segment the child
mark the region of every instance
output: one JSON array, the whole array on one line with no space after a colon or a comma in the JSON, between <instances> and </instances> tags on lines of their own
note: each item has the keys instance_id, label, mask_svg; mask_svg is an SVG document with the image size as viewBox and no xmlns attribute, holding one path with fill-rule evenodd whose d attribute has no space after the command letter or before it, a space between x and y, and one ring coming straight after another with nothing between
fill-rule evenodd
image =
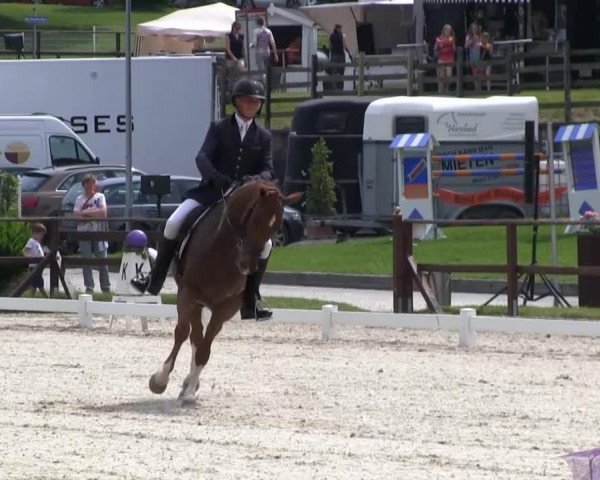
<instances>
[{"instance_id":1,"label":"child","mask_svg":"<svg viewBox=\"0 0 600 480\"><path fill-rule=\"evenodd\" d=\"M44 252L41 243L46 233L46 227L40 223L35 223L32 228L32 234L22 251L22 254L27 257L36 258L44 258ZM35 297L36 289L39 289L41 295L47 298L48 296L45 291L43 278L41 272L32 279L31 288L32 297ZM36 268L37 264L29 264L29 270L32 271Z\"/></svg>"}]
</instances>

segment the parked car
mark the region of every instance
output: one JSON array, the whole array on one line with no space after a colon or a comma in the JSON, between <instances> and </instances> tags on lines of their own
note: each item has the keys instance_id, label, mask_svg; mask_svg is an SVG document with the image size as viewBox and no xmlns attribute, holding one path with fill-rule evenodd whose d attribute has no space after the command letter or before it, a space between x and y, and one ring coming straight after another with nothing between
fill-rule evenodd
<instances>
[{"instance_id":1,"label":"parked car","mask_svg":"<svg viewBox=\"0 0 600 480\"><path fill-rule=\"evenodd\" d=\"M22 215L40 217L60 215L61 209L61 201L69 189L74 185L81 187L81 181L86 174L93 173L100 180L108 178L125 178L127 170L125 166L85 165L77 165L73 166L52 167L30 170L21 174L21 201ZM144 173L134 168L133 173L137 175Z\"/></svg>"},{"instance_id":2,"label":"parked car","mask_svg":"<svg viewBox=\"0 0 600 480\"><path fill-rule=\"evenodd\" d=\"M108 218L125 218L126 184L125 178L112 178L99 181L97 185L97 190L105 195L107 203ZM273 239L275 245L279 246L299 241L304 236L304 227L300 211L285 205L282 226ZM171 194L163 197L161 201L161 213L160 218L168 218L183 200L185 192L198 184L200 178L181 176L171 176ZM142 195L140 191L141 179L135 176L132 183L133 193L132 216L140 218L158 218L156 195ZM72 185L62 200L61 216L68 217L72 216L75 199L83 192L82 184L79 182ZM63 222L62 229L67 231L76 229L76 222ZM132 227L148 230L153 226L143 223L138 223ZM110 229L125 229L125 223L112 224Z\"/></svg>"},{"instance_id":3,"label":"parked car","mask_svg":"<svg viewBox=\"0 0 600 480\"><path fill-rule=\"evenodd\" d=\"M286 205L284 208L283 220L283 224L282 226L273 238L273 244L276 246L284 246L294 242L300 241L304 235L304 225L300 211Z\"/></svg>"}]
</instances>

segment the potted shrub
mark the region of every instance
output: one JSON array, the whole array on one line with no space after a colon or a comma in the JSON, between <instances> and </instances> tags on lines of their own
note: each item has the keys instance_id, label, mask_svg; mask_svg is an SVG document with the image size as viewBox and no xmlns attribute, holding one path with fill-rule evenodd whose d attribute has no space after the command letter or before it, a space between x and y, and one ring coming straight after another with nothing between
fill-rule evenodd
<instances>
[{"instance_id":1,"label":"potted shrub","mask_svg":"<svg viewBox=\"0 0 600 480\"><path fill-rule=\"evenodd\" d=\"M307 237L314 238L335 237L334 232L325 222L326 218L334 214L336 197L335 192L335 182L333 176L333 162L329 159L331 152L322 136L311 148L312 159L309 171L309 176L307 194L306 207L307 217L306 215Z\"/></svg>"}]
</instances>

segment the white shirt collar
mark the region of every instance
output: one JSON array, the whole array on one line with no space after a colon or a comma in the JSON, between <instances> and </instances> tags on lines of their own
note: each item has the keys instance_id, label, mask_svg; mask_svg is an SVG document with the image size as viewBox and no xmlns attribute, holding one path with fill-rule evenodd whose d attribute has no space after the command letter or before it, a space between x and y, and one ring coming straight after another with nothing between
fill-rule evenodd
<instances>
[{"instance_id":1,"label":"white shirt collar","mask_svg":"<svg viewBox=\"0 0 600 480\"><path fill-rule=\"evenodd\" d=\"M247 121L241 118L236 111L235 116L235 117L240 133L241 136L243 131L244 135L245 137L245 135L252 124L253 120L252 118L248 121ZM241 128L244 127L244 129ZM243 141L243 136L242 139Z\"/></svg>"}]
</instances>

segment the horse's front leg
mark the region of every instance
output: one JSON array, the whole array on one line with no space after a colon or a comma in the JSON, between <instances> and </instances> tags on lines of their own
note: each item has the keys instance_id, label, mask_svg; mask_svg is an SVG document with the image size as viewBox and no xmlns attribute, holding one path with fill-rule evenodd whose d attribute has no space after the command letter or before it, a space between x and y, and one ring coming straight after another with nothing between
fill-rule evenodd
<instances>
[{"instance_id":1,"label":"horse's front leg","mask_svg":"<svg viewBox=\"0 0 600 480\"><path fill-rule=\"evenodd\" d=\"M149 388L154 393L159 394L164 392L168 384L170 374L173 370L176 359L182 345L190 334L190 326L191 320L196 316L201 317L202 306L191 301L186 302L179 302L179 295L178 297L178 321L174 333L174 345L172 350L163 365L161 369L154 373L149 380Z\"/></svg>"},{"instance_id":2,"label":"horse's front leg","mask_svg":"<svg viewBox=\"0 0 600 480\"><path fill-rule=\"evenodd\" d=\"M232 318L239 309L241 301L237 298L233 298L213 308L210 320L203 335L202 324L200 319L192 324L192 332L190 337L192 344L192 351L190 371L183 384L179 398L183 404L194 404L196 401L196 394L199 387L199 376L209 359L211 351L211 346L214 339L220 331L224 322Z\"/></svg>"}]
</instances>

